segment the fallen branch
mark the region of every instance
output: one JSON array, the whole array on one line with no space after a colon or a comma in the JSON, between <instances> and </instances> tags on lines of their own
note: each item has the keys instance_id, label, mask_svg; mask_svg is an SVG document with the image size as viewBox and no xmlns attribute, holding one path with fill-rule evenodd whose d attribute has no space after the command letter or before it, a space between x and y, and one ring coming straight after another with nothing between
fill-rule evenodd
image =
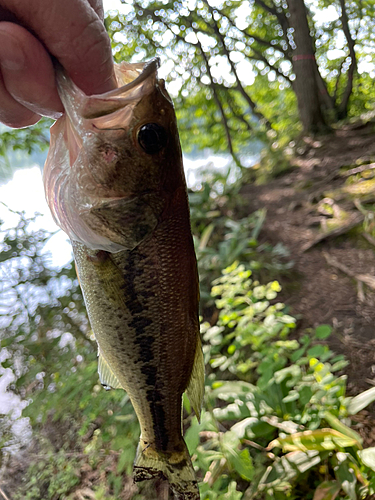
<instances>
[{"instance_id":1,"label":"fallen branch","mask_svg":"<svg viewBox=\"0 0 375 500\"><path fill-rule=\"evenodd\" d=\"M375 289L375 277L368 274L357 274L343 264L339 262L334 258L327 253L328 252L323 252L323 256L324 256L328 264L338 269L350 277L354 279L358 282L361 282L365 284L374 291Z\"/></svg>"},{"instance_id":2,"label":"fallen branch","mask_svg":"<svg viewBox=\"0 0 375 500\"><path fill-rule=\"evenodd\" d=\"M375 169L375 163L369 163L371 164L362 165L351 169L347 171L340 174L340 175L344 177L348 177L355 174L360 173L367 170Z\"/></svg>"},{"instance_id":3,"label":"fallen branch","mask_svg":"<svg viewBox=\"0 0 375 500\"><path fill-rule=\"evenodd\" d=\"M363 282L361 281L357 281L357 295L359 302L364 303L365 301L365 296Z\"/></svg>"},{"instance_id":4,"label":"fallen branch","mask_svg":"<svg viewBox=\"0 0 375 500\"><path fill-rule=\"evenodd\" d=\"M5 500L10 500L9 498L1 488L0 489L0 493L4 499Z\"/></svg>"},{"instance_id":5,"label":"fallen branch","mask_svg":"<svg viewBox=\"0 0 375 500\"><path fill-rule=\"evenodd\" d=\"M352 217L344 224L328 232L324 233L320 235L310 242L304 245L301 249L302 252L305 252L310 249L314 246L327 239L331 239L346 233L355 227L363 222L364 218L364 214L357 214Z\"/></svg>"}]
</instances>

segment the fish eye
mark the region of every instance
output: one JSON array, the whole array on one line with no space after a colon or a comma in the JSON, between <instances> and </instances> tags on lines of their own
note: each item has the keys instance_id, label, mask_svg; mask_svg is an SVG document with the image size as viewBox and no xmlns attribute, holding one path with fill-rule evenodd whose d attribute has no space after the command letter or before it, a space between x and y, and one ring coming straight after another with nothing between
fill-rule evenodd
<instances>
[{"instance_id":1,"label":"fish eye","mask_svg":"<svg viewBox=\"0 0 375 500\"><path fill-rule=\"evenodd\" d=\"M166 145L167 141L167 135L166 131L163 127L156 123L149 123L144 125L139 129L138 134L138 141L143 150L148 154L156 154Z\"/></svg>"}]
</instances>

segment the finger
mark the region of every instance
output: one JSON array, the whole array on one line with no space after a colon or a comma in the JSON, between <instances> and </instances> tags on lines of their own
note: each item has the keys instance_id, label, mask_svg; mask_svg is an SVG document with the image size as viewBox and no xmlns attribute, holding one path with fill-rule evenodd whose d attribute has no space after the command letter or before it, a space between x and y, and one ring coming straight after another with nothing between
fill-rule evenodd
<instances>
[{"instance_id":1,"label":"finger","mask_svg":"<svg viewBox=\"0 0 375 500\"><path fill-rule=\"evenodd\" d=\"M15 100L7 90L0 74L0 121L6 125L13 128L21 128L32 125L38 122L41 116L29 110Z\"/></svg>"},{"instance_id":2,"label":"finger","mask_svg":"<svg viewBox=\"0 0 375 500\"><path fill-rule=\"evenodd\" d=\"M103 5L101 0L88 0L91 6L94 10L102 22L104 22L104 10Z\"/></svg>"},{"instance_id":3,"label":"finger","mask_svg":"<svg viewBox=\"0 0 375 500\"><path fill-rule=\"evenodd\" d=\"M33 112L40 115L58 118L64 110L56 89L54 70L51 59L42 44L26 29L13 23L0 22L0 66L4 83L7 90L15 100Z\"/></svg>"},{"instance_id":4,"label":"finger","mask_svg":"<svg viewBox=\"0 0 375 500\"><path fill-rule=\"evenodd\" d=\"M1 5L17 16L22 24L33 31L43 43L51 54L55 56L65 68L72 79L83 91L89 94L106 92L116 87L110 41L100 17L100 4L98 0L90 0L91 4L86 0L42 0L30 2L23 0L1 0Z\"/></svg>"}]
</instances>

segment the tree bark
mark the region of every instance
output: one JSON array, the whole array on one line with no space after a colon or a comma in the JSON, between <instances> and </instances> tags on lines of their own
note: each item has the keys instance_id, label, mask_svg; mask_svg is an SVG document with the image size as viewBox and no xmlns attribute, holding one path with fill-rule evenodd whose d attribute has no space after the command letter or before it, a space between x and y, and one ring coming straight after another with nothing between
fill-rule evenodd
<instances>
[{"instance_id":1,"label":"tree bark","mask_svg":"<svg viewBox=\"0 0 375 500\"><path fill-rule=\"evenodd\" d=\"M318 69L315 57L315 53L307 17L307 11L303 0L287 0L290 15L289 20L290 27L294 29L293 33L293 37L295 44L292 61L294 71L296 78L293 87L297 97L298 107L301 120L305 133L317 133L328 129L322 112L318 81L317 82Z\"/></svg>"},{"instance_id":2,"label":"tree bark","mask_svg":"<svg viewBox=\"0 0 375 500\"><path fill-rule=\"evenodd\" d=\"M340 0L341 12L341 20L343 31L345 35L347 42L349 50L351 61L347 76L347 83L341 102L338 107L338 118L343 119L347 117L349 99L351 95L353 88L353 78L357 70L357 65L356 56L354 48L355 46L355 42L350 33L348 16L346 11L346 7L345 0Z\"/></svg>"}]
</instances>

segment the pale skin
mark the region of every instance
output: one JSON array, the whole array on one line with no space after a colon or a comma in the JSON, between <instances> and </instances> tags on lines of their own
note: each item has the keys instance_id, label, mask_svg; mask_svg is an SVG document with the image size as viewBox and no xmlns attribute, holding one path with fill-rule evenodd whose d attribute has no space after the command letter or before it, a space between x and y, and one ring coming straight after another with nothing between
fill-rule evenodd
<instances>
[{"instance_id":1,"label":"pale skin","mask_svg":"<svg viewBox=\"0 0 375 500\"><path fill-rule=\"evenodd\" d=\"M57 92L52 56L58 60L75 83L87 94L99 94L116 88L110 42L103 23L103 8L101 0L0 0L0 122L15 128L25 127L37 123L43 115L57 119L64 110Z\"/></svg>"}]
</instances>

